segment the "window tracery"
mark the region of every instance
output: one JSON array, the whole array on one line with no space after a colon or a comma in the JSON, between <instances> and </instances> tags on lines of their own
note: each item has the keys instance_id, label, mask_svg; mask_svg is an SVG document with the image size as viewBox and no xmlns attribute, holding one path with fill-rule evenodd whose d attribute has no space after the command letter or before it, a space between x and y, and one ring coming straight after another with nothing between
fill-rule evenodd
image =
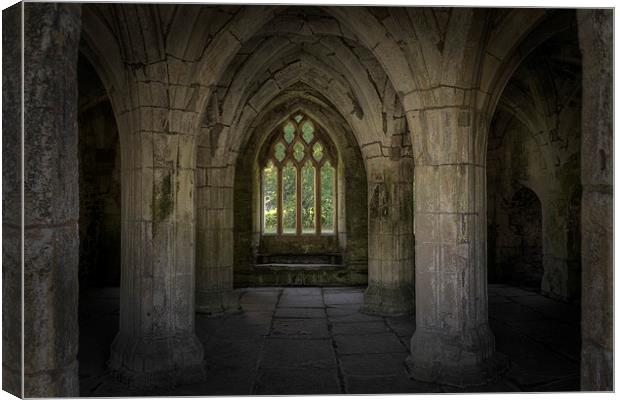
<instances>
[{"instance_id":1,"label":"window tracery","mask_svg":"<svg viewBox=\"0 0 620 400\"><path fill-rule=\"evenodd\" d=\"M334 146L329 139L321 132L321 128L303 113L297 113L276 128L267 144L260 163L261 171L261 187L262 233L268 235L281 235L336 234L337 191L336 172L337 158Z\"/></svg>"}]
</instances>

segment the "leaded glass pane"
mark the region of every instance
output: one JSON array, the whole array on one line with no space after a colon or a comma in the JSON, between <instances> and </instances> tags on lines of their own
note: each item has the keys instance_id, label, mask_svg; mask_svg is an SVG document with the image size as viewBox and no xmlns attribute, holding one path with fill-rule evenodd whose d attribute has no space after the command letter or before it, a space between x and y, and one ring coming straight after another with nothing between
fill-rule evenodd
<instances>
[{"instance_id":1,"label":"leaded glass pane","mask_svg":"<svg viewBox=\"0 0 620 400\"><path fill-rule=\"evenodd\" d=\"M299 142L298 142L294 145L293 150L293 154L295 159L299 162L303 159L304 155L304 146Z\"/></svg>"},{"instance_id":2,"label":"leaded glass pane","mask_svg":"<svg viewBox=\"0 0 620 400\"><path fill-rule=\"evenodd\" d=\"M263 188L263 229L264 233L277 233L277 168L270 161L263 170L262 176Z\"/></svg>"},{"instance_id":3,"label":"leaded glass pane","mask_svg":"<svg viewBox=\"0 0 620 400\"><path fill-rule=\"evenodd\" d=\"M296 196L296 178L297 176L296 169L291 162L288 162L283 169L282 174L282 203L283 208L282 213L283 222L282 220L283 233L296 233L296 207L297 203Z\"/></svg>"},{"instance_id":4,"label":"leaded glass pane","mask_svg":"<svg viewBox=\"0 0 620 400\"><path fill-rule=\"evenodd\" d=\"M328 161L321 167L321 213L321 231L324 233L334 233L334 200L335 192L334 188L335 184L335 170Z\"/></svg>"},{"instance_id":5,"label":"leaded glass pane","mask_svg":"<svg viewBox=\"0 0 620 400\"><path fill-rule=\"evenodd\" d=\"M297 123L298 123L302 120L303 116L300 114L299 114L294 117L294 118Z\"/></svg>"},{"instance_id":6,"label":"leaded glass pane","mask_svg":"<svg viewBox=\"0 0 620 400\"><path fill-rule=\"evenodd\" d=\"M314 156L315 160L320 161L323 157L323 149L322 145L318 142L313 146L313 158Z\"/></svg>"},{"instance_id":7,"label":"leaded glass pane","mask_svg":"<svg viewBox=\"0 0 620 400\"><path fill-rule=\"evenodd\" d=\"M306 162L301 171L301 188L302 192L301 203L302 208L301 212L302 226L302 233L316 233L315 222L315 169L310 162Z\"/></svg>"},{"instance_id":8,"label":"leaded glass pane","mask_svg":"<svg viewBox=\"0 0 620 400\"><path fill-rule=\"evenodd\" d=\"M278 142L275 147L275 157L280 163L285 157L285 153L286 149L285 145L281 142Z\"/></svg>"},{"instance_id":9,"label":"leaded glass pane","mask_svg":"<svg viewBox=\"0 0 620 400\"><path fill-rule=\"evenodd\" d=\"M307 144L308 143L309 143L313 140L314 136L313 131L314 133L314 128L311 122L307 121L302 125L302 135Z\"/></svg>"},{"instance_id":10,"label":"leaded glass pane","mask_svg":"<svg viewBox=\"0 0 620 400\"><path fill-rule=\"evenodd\" d=\"M295 134L295 128L294 124L290 121L288 121L286 125L285 125L283 129L284 133L284 137L286 141L286 142L290 144L294 138Z\"/></svg>"}]
</instances>

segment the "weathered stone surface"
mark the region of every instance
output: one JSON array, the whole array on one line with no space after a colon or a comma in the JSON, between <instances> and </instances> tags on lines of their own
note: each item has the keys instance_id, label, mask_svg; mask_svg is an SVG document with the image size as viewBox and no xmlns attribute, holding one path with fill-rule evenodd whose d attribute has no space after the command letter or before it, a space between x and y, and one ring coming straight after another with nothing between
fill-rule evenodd
<instances>
[{"instance_id":1,"label":"weathered stone surface","mask_svg":"<svg viewBox=\"0 0 620 400\"><path fill-rule=\"evenodd\" d=\"M350 306L343 306L333 307L327 308L327 315L329 320L335 323L338 322L366 322L381 321L382 319L380 316L370 315L360 312L360 305L352 305Z\"/></svg>"},{"instance_id":2,"label":"weathered stone surface","mask_svg":"<svg viewBox=\"0 0 620 400\"><path fill-rule=\"evenodd\" d=\"M582 341L581 390L613 390L613 346L612 342L613 318L613 246L612 242L613 178L613 150L612 146L613 130L613 96L612 92L613 66L613 18L610 10L579 10L578 14L580 47L583 54L583 93L581 157L582 171L581 176L583 188L581 222L582 270Z\"/></svg>"},{"instance_id":3,"label":"weathered stone surface","mask_svg":"<svg viewBox=\"0 0 620 400\"><path fill-rule=\"evenodd\" d=\"M78 335L77 309L79 240L78 236L77 115L77 54L80 31L80 5L24 4L24 113L27 117L24 121L24 245L23 249L24 273L24 396L77 396L79 392L77 369ZM56 37L62 37L63 41L51 41Z\"/></svg>"},{"instance_id":4,"label":"weathered stone surface","mask_svg":"<svg viewBox=\"0 0 620 400\"><path fill-rule=\"evenodd\" d=\"M391 333L373 333L375 334L353 335L334 335L338 353L342 354L393 353L406 352L405 348L399 340Z\"/></svg>"},{"instance_id":5,"label":"weathered stone surface","mask_svg":"<svg viewBox=\"0 0 620 400\"><path fill-rule=\"evenodd\" d=\"M275 318L324 318L326 317L324 308L278 308L275 313Z\"/></svg>"},{"instance_id":6,"label":"weathered stone surface","mask_svg":"<svg viewBox=\"0 0 620 400\"><path fill-rule=\"evenodd\" d=\"M415 178L415 244L416 329L411 340L411 354L408 360L410 373L414 379L430 382L440 382L457 386L480 385L496 378L501 367L496 360L493 335L488 324L487 303L485 236L486 211L484 202L476 194L484 188L485 174L484 166L472 164L474 155L466 151L466 142L485 132L485 127L458 122L461 110L442 108L423 112L422 125L429 129L440 130L442 132L420 139L427 142L417 143L413 151L421 155L416 159ZM470 110L471 114L476 115L475 110Z\"/></svg>"},{"instance_id":7,"label":"weathered stone surface","mask_svg":"<svg viewBox=\"0 0 620 400\"><path fill-rule=\"evenodd\" d=\"M367 354L345 355L341 356L341 362L343 374L347 376L351 375L361 377L395 376L399 375L402 376L405 372L405 363L406 353L379 353L377 354Z\"/></svg>"},{"instance_id":8,"label":"weathered stone surface","mask_svg":"<svg viewBox=\"0 0 620 400\"><path fill-rule=\"evenodd\" d=\"M306 368L329 369L336 367L336 359L330 339L302 340L273 338L269 338L265 344L266 357L262 361L263 368Z\"/></svg>"},{"instance_id":9,"label":"weathered stone surface","mask_svg":"<svg viewBox=\"0 0 620 400\"><path fill-rule=\"evenodd\" d=\"M260 371L257 378L255 395L332 395L341 393L337 370L331 369L302 368L300 369L264 369Z\"/></svg>"},{"instance_id":10,"label":"weathered stone surface","mask_svg":"<svg viewBox=\"0 0 620 400\"><path fill-rule=\"evenodd\" d=\"M306 339L324 339L330 337L326 320L322 319L275 319L273 325L271 335L275 337Z\"/></svg>"},{"instance_id":11,"label":"weathered stone surface","mask_svg":"<svg viewBox=\"0 0 620 400\"><path fill-rule=\"evenodd\" d=\"M370 314L387 315L401 315L411 313L414 308L414 286L413 281L414 271L413 202L413 160L409 158L374 158L368 171L369 181L368 215L369 221L369 285L364 295L363 311ZM401 149L397 147L392 148L400 153Z\"/></svg>"},{"instance_id":12,"label":"weathered stone surface","mask_svg":"<svg viewBox=\"0 0 620 400\"><path fill-rule=\"evenodd\" d=\"M348 323L332 322L331 324L332 326L331 331L336 335L355 335L362 331L369 333L385 333L389 331L388 327L387 327L383 321L374 321L370 322L346 322Z\"/></svg>"}]
</instances>

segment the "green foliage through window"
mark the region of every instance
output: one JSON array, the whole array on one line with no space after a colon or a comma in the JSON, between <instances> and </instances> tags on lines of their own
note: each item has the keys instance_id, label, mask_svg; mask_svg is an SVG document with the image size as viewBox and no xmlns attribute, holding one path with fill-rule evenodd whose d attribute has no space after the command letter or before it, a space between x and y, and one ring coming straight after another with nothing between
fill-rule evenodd
<instances>
[{"instance_id":1,"label":"green foliage through window","mask_svg":"<svg viewBox=\"0 0 620 400\"><path fill-rule=\"evenodd\" d=\"M277 171L272 162L269 162L263 170L262 178L263 188L263 201L264 223L264 233L277 233Z\"/></svg>"},{"instance_id":2,"label":"green foliage through window","mask_svg":"<svg viewBox=\"0 0 620 400\"><path fill-rule=\"evenodd\" d=\"M294 158L299 162L303 159L304 155L304 145L299 142L298 142L294 145L293 150Z\"/></svg>"},{"instance_id":3,"label":"green foliage through window","mask_svg":"<svg viewBox=\"0 0 620 400\"><path fill-rule=\"evenodd\" d=\"M334 231L334 192L335 170L328 161L321 167L321 226L322 232L328 233Z\"/></svg>"},{"instance_id":4,"label":"green foliage through window","mask_svg":"<svg viewBox=\"0 0 620 400\"><path fill-rule=\"evenodd\" d=\"M295 127L293 123L289 121L285 126L283 130L284 132L284 138L289 145L291 143L295 136Z\"/></svg>"},{"instance_id":5,"label":"green foliage through window","mask_svg":"<svg viewBox=\"0 0 620 400\"><path fill-rule=\"evenodd\" d=\"M336 230L336 181L335 156L330 152L334 145L326 146L330 140L321 135L321 130L312 121L302 114L296 114L294 118L286 121L280 127L278 133L269 146L273 146L267 155L266 165L261 172L262 204L263 219L262 228L264 234L315 234L320 233L333 234Z\"/></svg>"},{"instance_id":6,"label":"green foliage through window","mask_svg":"<svg viewBox=\"0 0 620 400\"><path fill-rule=\"evenodd\" d=\"M307 121L303 123L302 129L303 135L302 135L307 144L311 143L314 137L314 129L311 122Z\"/></svg>"},{"instance_id":7,"label":"green foliage through window","mask_svg":"<svg viewBox=\"0 0 620 400\"><path fill-rule=\"evenodd\" d=\"M296 205L297 199L296 176L296 169L290 161L283 167L282 178L282 194L283 212L282 216L283 220L283 233L296 233L296 212L297 208Z\"/></svg>"},{"instance_id":8,"label":"green foliage through window","mask_svg":"<svg viewBox=\"0 0 620 400\"><path fill-rule=\"evenodd\" d=\"M275 158L280 162L282 162L286 156L285 151L286 151L286 147L280 142L281 143L277 143L275 147Z\"/></svg>"}]
</instances>

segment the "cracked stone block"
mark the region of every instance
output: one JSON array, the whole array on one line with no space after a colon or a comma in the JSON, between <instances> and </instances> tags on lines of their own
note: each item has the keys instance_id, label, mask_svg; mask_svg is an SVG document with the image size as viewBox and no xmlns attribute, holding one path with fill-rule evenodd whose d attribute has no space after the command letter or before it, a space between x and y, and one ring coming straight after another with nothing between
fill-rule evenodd
<instances>
[{"instance_id":1,"label":"cracked stone block","mask_svg":"<svg viewBox=\"0 0 620 400\"><path fill-rule=\"evenodd\" d=\"M361 313L358 306L351 307L331 307L327 308L327 313L329 321L334 323L339 322L365 322L382 321L383 319L378 316L369 315Z\"/></svg>"},{"instance_id":2,"label":"cracked stone block","mask_svg":"<svg viewBox=\"0 0 620 400\"><path fill-rule=\"evenodd\" d=\"M361 333L367 334L374 333L386 333L390 331L383 321L372 321L370 322L332 322L332 331L334 335L357 335Z\"/></svg>"},{"instance_id":3,"label":"cracked stone block","mask_svg":"<svg viewBox=\"0 0 620 400\"><path fill-rule=\"evenodd\" d=\"M327 324L326 319L290 319L276 319L273 324L271 335L274 337L281 337L295 339L324 339L330 337L330 335Z\"/></svg>"},{"instance_id":4,"label":"cracked stone block","mask_svg":"<svg viewBox=\"0 0 620 400\"><path fill-rule=\"evenodd\" d=\"M263 369L259 370L256 382L256 389L254 394L259 395L321 395L338 394L342 393L338 378L338 371L334 368L327 369L307 368L295 368L293 369Z\"/></svg>"},{"instance_id":5,"label":"cracked stone block","mask_svg":"<svg viewBox=\"0 0 620 400\"><path fill-rule=\"evenodd\" d=\"M381 353L391 353L406 352L405 346L398 340L397 336L391 333L383 333L381 334L345 335L335 335L334 337L338 354L358 354Z\"/></svg>"},{"instance_id":6,"label":"cracked stone block","mask_svg":"<svg viewBox=\"0 0 620 400\"><path fill-rule=\"evenodd\" d=\"M386 317L385 320L387 324L399 337L403 337L410 338L413 334L415 330L415 317L411 316L403 316L401 317Z\"/></svg>"},{"instance_id":7,"label":"cracked stone block","mask_svg":"<svg viewBox=\"0 0 620 400\"><path fill-rule=\"evenodd\" d=\"M354 293L326 293L324 296L325 304L329 306L337 305L350 304L362 304L364 296L363 293L352 292Z\"/></svg>"},{"instance_id":8,"label":"cracked stone block","mask_svg":"<svg viewBox=\"0 0 620 400\"><path fill-rule=\"evenodd\" d=\"M383 377L355 376L345 376L345 385L347 393L356 394L367 394L390 393L396 394L423 393L437 393L442 392L442 388L438 385L421 382L410 379L406 374L400 374L402 375Z\"/></svg>"},{"instance_id":9,"label":"cracked stone block","mask_svg":"<svg viewBox=\"0 0 620 400\"><path fill-rule=\"evenodd\" d=\"M243 370L255 368L262 352L264 339L259 337L254 337L247 340L240 340L213 338L204 344L205 352L205 359L207 363L214 371L221 367L242 369Z\"/></svg>"},{"instance_id":10,"label":"cracked stone block","mask_svg":"<svg viewBox=\"0 0 620 400\"><path fill-rule=\"evenodd\" d=\"M355 376L359 377L364 376L372 377L383 376L393 376L405 374L405 360L407 355L404 353L388 353L384 354L364 354L346 355L340 356L340 363L344 376Z\"/></svg>"},{"instance_id":11,"label":"cracked stone block","mask_svg":"<svg viewBox=\"0 0 620 400\"><path fill-rule=\"evenodd\" d=\"M275 318L324 318L326 317L324 308L277 308L275 314Z\"/></svg>"},{"instance_id":12,"label":"cracked stone block","mask_svg":"<svg viewBox=\"0 0 620 400\"><path fill-rule=\"evenodd\" d=\"M301 340L291 339L269 338L265 344L265 353L261 364L261 368L311 368L324 369L335 368L336 364L336 359L332 345L331 340L327 339L311 339Z\"/></svg>"},{"instance_id":13,"label":"cracked stone block","mask_svg":"<svg viewBox=\"0 0 620 400\"><path fill-rule=\"evenodd\" d=\"M322 308L325 306L323 301L323 297L319 295L311 295L313 296L306 295L298 296L287 294L285 293L280 299L278 303L278 307L287 308L300 308L309 307Z\"/></svg>"}]
</instances>

